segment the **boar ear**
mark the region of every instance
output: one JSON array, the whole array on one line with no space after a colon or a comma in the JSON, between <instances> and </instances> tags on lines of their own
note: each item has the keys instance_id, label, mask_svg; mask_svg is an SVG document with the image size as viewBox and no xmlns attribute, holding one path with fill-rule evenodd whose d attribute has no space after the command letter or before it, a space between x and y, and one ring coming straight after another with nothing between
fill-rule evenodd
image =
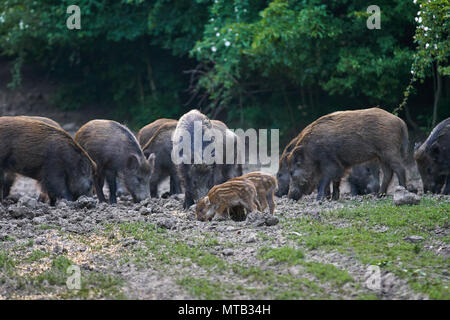
<instances>
[{"instance_id":1,"label":"boar ear","mask_svg":"<svg viewBox=\"0 0 450 320\"><path fill-rule=\"evenodd\" d=\"M301 162L303 159L304 155L303 151L304 151L302 147L301 146L293 149L291 153L291 161L289 162L294 163Z\"/></svg>"},{"instance_id":2,"label":"boar ear","mask_svg":"<svg viewBox=\"0 0 450 320\"><path fill-rule=\"evenodd\" d=\"M208 196L205 196L205 203L208 207L210 204L210 200Z\"/></svg>"},{"instance_id":3,"label":"boar ear","mask_svg":"<svg viewBox=\"0 0 450 320\"><path fill-rule=\"evenodd\" d=\"M140 161L138 157L137 156L133 154L134 155L130 155L127 161L127 169L132 170L136 170L138 169L140 165Z\"/></svg>"}]
</instances>

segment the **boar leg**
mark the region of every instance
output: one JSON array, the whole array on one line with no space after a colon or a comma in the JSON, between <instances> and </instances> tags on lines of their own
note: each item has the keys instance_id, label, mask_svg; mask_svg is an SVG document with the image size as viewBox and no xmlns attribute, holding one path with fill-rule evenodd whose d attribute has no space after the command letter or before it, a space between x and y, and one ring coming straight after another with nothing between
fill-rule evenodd
<instances>
[{"instance_id":1,"label":"boar leg","mask_svg":"<svg viewBox=\"0 0 450 320\"><path fill-rule=\"evenodd\" d=\"M158 186L161 180L161 168L158 168L159 170L156 169L152 172L149 183L150 183L150 197L157 197L158 193Z\"/></svg>"},{"instance_id":2,"label":"boar leg","mask_svg":"<svg viewBox=\"0 0 450 320\"><path fill-rule=\"evenodd\" d=\"M275 207L274 196L274 189L273 191L268 193L266 197L266 201L268 202L270 212L273 216Z\"/></svg>"},{"instance_id":3,"label":"boar leg","mask_svg":"<svg viewBox=\"0 0 450 320\"><path fill-rule=\"evenodd\" d=\"M261 210L259 211L264 212L268 205L267 199L269 198L270 193L267 193L267 195L263 194L260 195L262 196L258 196L257 199L259 201Z\"/></svg>"},{"instance_id":4,"label":"boar leg","mask_svg":"<svg viewBox=\"0 0 450 320\"><path fill-rule=\"evenodd\" d=\"M397 176L398 177L399 185L400 185L405 188L407 188L406 183L406 171L404 167L401 163L397 162L393 162L391 165L393 170Z\"/></svg>"},{"instance_id":5,"label":"boar leg","mask_svg":"<svg viewBox=\"0 0 450 320\"><path fill-rule=\"evenodd\" d=\"M333 181L333 189L332 200L338 200L340 196L340 179L338 179Z\"/></svg>"},{"instance_id":6,"label":"boar leg","mask_svg":"<svg viewBox=\"0 0 450 320\"><path fill-rule=\"evenodd\" d=\"M327 199L331 199L331 187L329 184L329 186L325 188L325 196ZM318 188L318 193L319 191L319 186Z\"/></svg>"},{"instance_id":7,"label":"boar leg","mask_svg":"<svg viewBox=\"0 0 450 320\"><path fill-rule=\"evenodd\" d=\"M331 179L328 177L323 177L319 182L318 188L318 192L317 199L318 201L322 200L325 196L326 190L327 188L329 190Z\"/></svg>"},{"instance_id":8,"label":"boar leg","mask_svg":"<svg viewBox=\"0 0 450 320\"><path fill-rule=\"evenodd\" d=\"M110 196L109 199L111 204L113 204L117 203L117 199L116 194L117 190L116 177L116 172L114 171L107 171L106 174L106 179L109 189Z\"/></svg>"},{"instance_id":9,"label":"boar leg","mask_svg":"<svg viewBox=\"0 0 450 320\"><path fill-rule=\"evenodd\" d=\"M448 195L450 195L450 175L447 175L447 177L445 187L443 191L443 194Z\"/></svg>"},{"instance_id":10,"label":"boar leg","mask_svg":"<svg viewBox=\"0 0 450 320\"><path fill-rule=\"evenodd\" d=\"M170 173L170 193L173 194L178 194L182 193L181 184L180 180L174 168Z\"/></svg>"},{"instance_id":11,"label":"boar leg","mask_svg":"<svg viewBox=\"0 0 450 320\"><path fill-rule=\"evenodd\" d=\"M94 183L95 191L99 200L99 202L106 202L106 199L103 192L103 187L105 178L103 170L99 170L97 175L98 176L94 177Z\"/></svg>"},{"instance_id":12,"label":"boar leg","mask_svg":"<svg viewBox=\"0 0 450 320\"><path fill-rule=\"evenodd\" d=\"M12 186L14 183L16 176L14 173L8 173L4 175L3 190L3 198L5 198L10 194L10 190Z\"/></svg>"},{"instance_id":13,"label":"boar leg","mask_svg":"<svg viewBox=\"0 0 450 320\"><path fill-rule=\"evenodd\" d=\"M386 195L387 189L392 178L393 172L391 168L388 164L384 163L380 163L381 168L383 173L383 178L382 183L380 189L379 196L381 196Z\"/></svg>"},{"instance_id":14,"label":"boar leg","mask_svg":"<svg viewBox=\"0 0 450 320\"><path fill-rule=\"evenodd\" d=\"M4 202L3 201L4 195L4 182L5 178L4 176L4 172L1 168L0 170L0 203Z\"/></svg>"}]
</instances>

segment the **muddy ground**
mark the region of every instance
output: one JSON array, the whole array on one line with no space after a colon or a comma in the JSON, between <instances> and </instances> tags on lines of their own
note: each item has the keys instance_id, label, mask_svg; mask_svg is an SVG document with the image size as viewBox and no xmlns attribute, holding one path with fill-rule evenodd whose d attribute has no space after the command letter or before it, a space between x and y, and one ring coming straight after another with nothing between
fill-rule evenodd
<instances>
[{"instance_id":1,"label":"muddy ground","mask_svg":"<svg viewBox=\"0 0 450 320\"><path fill-rule=\"evenodd\" d=\"M180 196L152 199L134 205L127 196L121 197L117 205L99 204L95 198L82 197L76 202L59 201L54 208L37 201L37 188L32 180L21 178L14 187L12 194L0 208L0 299L114 298L123 299L401 299L448 299L450 242L448 220L450 208L450 196L424 196L423 211L435 206L439 211L429 213L436 220L423 222L424 230L388 220L372 222L370 218L378 215L377 206L397 217L391 198L378 199L373 196L355 197L344 195L340 201L316 202L313 194L296 203L285 198L278 199L274 217L260 213L251 213L243 222L234 220L205 222L196 221L193 209L183 212ZM81 286L79 290L67 288L68 269L71 264L80 268ZM379 287L367 285L372 257L381 270ZM403 218L411 212L411 219L415 217L413 209L406 208L397 216ZM367 250L352 242L358 236L367 246ZM393 256L380 257L391 248ZM427 212L417 215L418 225ZM381 212L380 220L391 214ZM373 241L379 242L380 248L373 247ZM366 218L356 211L367 212Z\"/></svg>"}]
</instances>

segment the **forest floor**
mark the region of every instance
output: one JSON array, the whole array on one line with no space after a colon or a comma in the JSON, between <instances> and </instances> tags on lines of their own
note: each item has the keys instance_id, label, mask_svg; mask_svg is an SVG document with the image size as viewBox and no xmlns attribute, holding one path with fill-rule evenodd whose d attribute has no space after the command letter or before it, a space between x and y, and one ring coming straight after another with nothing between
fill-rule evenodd
<instances>
[{"instance_id":1,"label":"forest floor","mask_svg":"<svg viewBox=\"0 0 450 320\"><path fill-rule=\"evenodd\" d=\"M89 299L93 298L120 299L406 299L450 299L449 278L450 237L449 230L450 197L424 195L419 205L395 207L391 196L381 199L371 196L342 196L342 200L317 202L312 194L296 202L284 198L278 199L274 217L267 214L250 213L245 221L230 221L197 222L193 209L184 212L179 196L146 200L138 204L133 204L127 196L122 197L117 205L99 204L96 199L83 197L75 202L60 201L54 208L36 201L37 194L32 180L21 178L15 186L12 194L0 208L0 299ZM72 272L70 266L79 267L81 289L69 289ZM381 272L377 279L377 266Z\"/></svg>"}]
</instances>

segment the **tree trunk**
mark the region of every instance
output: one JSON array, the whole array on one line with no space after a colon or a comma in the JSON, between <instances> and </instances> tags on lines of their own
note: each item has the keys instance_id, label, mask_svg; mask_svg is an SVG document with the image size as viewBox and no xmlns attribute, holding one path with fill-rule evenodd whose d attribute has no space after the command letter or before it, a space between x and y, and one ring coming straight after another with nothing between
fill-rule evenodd
<instances>
[{"instance_id":1,"label":"tree trunk","mask_svg":"<svg viewBox=\"0 0 450 320\"><path fill-rule=\"evenodd\" d=\"M149 86L153 95L156 97L157 90L153 77L152 67L150 61L150 60L148 56L145 58L145 62L147 67L147 74L149 82Z\"/></svg>"},{"instance_id":2,"label":"tree trunk","mask_svg":"<svg viewBox=\"0 0 450 320\"><path fill-rule=\"evenodd\" d=\"M441 93L442 89L442 78L438 70L438 64L436 61L436 65L433 64L433 72L435 79L435 85L434 98L433 109L432 128L436 127L437 117L437 111Z\"/></svg>"}]
</instances>

